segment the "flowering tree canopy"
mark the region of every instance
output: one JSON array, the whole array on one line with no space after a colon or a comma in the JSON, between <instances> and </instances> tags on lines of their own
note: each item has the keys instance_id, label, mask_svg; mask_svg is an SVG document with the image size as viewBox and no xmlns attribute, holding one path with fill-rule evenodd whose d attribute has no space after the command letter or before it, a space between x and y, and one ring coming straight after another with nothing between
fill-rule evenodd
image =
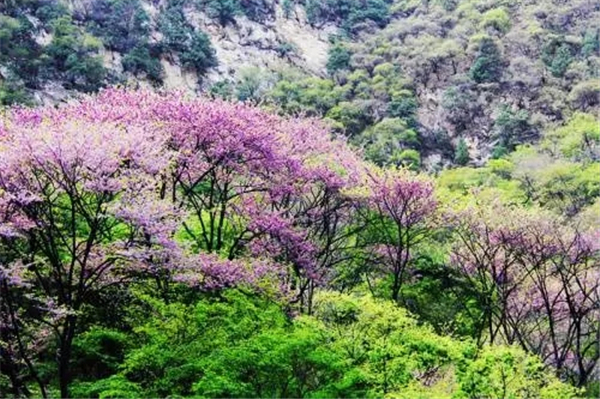
<instances>
[{"instance_id":1,"label":"flowering tree canopy","mask_svg":"<svg viewBox=\"0 0 600 399\"><path fill-rule=\"evenodd\" d=\"M71 344L76 330L78 313L91 293L135 275L153 276L162 291L172 279L212 290L246 282L260 287L260 281L274 281L278 293L302 298L310 284L326 279L328 266L335 262L335 240L348 216L348 206L342 191L361 183L362 162L343 142L331 140L326 129L314 121L282 119L241 104L186 99L183 95L111 90L58 108L11 109L0 123L0 222L3 298L16 300L16 295L26 295L41 311L33 318L40 328L53 330L60 339L61 378L67 383ZM17 308L5 308L3 324L15 334L26 320Z\"/></svg>"},{"instance_id":2,"label":"flowering tree canopy","mask_svg":"<svg viewBox=\"0 0 600 399\"><path fill-rule=\"evenodd\" d=\"M3 375L7 376L15 396L29 396L27 381L35 381L40 396L49 397L47 373L40 372L41 353L55 357L61 397L67 397L73 379L74 343L89 324L90 313L100 312L99 297L139 294L158 298L166 303L190 296L219 296L229 287L260 293L278 301L287 314L314 312L313 298L319 288L367 287L375 294L403 304L403 285L419 278L418 266L434 238L441 237L443 257L450 253L450 263L476 294L485 327L479 341L515 343L536 354L580 385L585 385L600 357L594 338L598 333L598 237L547 213L530 209L477 205L458 213L439 210L432 180L404 169L380 169L366 162L343 141L331 137L327 127L316 120L278 117L247 105L188 98L181 94L112 89L54 108L12 108L0 117L0 354Z\"/></svg>"},{"instance_id":3,"label":"flowering tree canopy","mask_svg":"<svg viewBox=\"0 0 600 399\"><path fill-rule=\"evenodd\" d=\"M598 231L582 230L567 223L559 217L539 209L529 210L507 206L497 201L490 204L472 206L454 215L454 230L458 238L453 249L451 262L467 275L479 292L489 339L519 344L525 349L536 353L580 385L585 385L600 358L597 337L600 331L597 321L600 316L600 245Z\"/></svg>"},{"instance_id":4,"label":"flowering tree canopy","mask_svg":"<svg viewBox=\"0 0 600 399\"><path fill-rule=\"evenodd\" d=\"M405 170L390 169L384 171L374 170L369 173L369 187L367 191L366 206L362 216L366 219L365 225L370 226L361 237L372 262L380 266L384 273L392 275L391 299L398 301L407 268L415 252L416 247L427 235L431 230L432 226L431 222L437 206L432 182Z\"/></svg>"}]
</instances>

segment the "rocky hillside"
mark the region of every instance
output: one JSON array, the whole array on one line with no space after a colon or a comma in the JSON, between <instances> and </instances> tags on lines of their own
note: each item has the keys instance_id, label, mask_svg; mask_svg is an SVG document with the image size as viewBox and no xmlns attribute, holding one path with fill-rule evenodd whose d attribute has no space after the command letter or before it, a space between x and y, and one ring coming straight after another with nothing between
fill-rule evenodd
<instances>
[{"instance_id":1,"label":"rocky hillside","mask_svg":"<svg viewBox=\"0 0 600 399\"><path fill-rule=\"evenodd\" d=\"M366 37L362 44L352 46L354 54L348 70L364 72L357 80L367 82L383 70L389 71L395 68L406 82L406 87L413 92L419 105L416 114L422 136L428 141L441 136L448 137L456 144L463 140L470 149L470 158L479 162L512 150L519 144L536 141L544 130L550 129L568 119L575 111L597 113L599 89L598 24L600 20L600 3L586 0L504 1L445 1L409 1L396 3L395 16L386 28ZM435 143L431 147L440 149Z\"/></svg>"},{"instance_id":2,"label":"rocky hillside","mask_svg":"<svg viewBox=\"0 0 600 399\"><path fill-rule=\"evenodd\" d=\"M4 103L24 101L27 97L36 102L56 101L66 97L70 90L93 91L105 85L117 83L162 85L168 89L205 90L217 81L227 78L236 80L240 72L251 67L267 70L295 67L317 76L325 76L329 37L337 32L336 24L328 22L317 27L309 25L304 7L294 4L284 7L275 1L260 1L247 4L215 1L85 0L35 0L9 2L1 6L0 33L2 51L0 76L5 94L2 98Z\"/></svg>"},{"instance_id":3,"label":"rocky hillside","mask_svg":"<svg viewBox=\"0 0 600 399\"><path fill-rule=\"evenodd\" d=\"M206 93L223 98L257 102L286 114L305 114L326 118L355 145L363 148L367 157L379 164L399 164L436 170L452 164L481 164L515 150L519 144L538 142L543 132L559 127L576 112L598 114L599 33L596 21L600 20L600 4L586 0L507 1L503 0L114 0L6 0L0 6L0 103L50 103L62 100L78 91L92 92L109 85L152 86Z\"/></svg>"}]
</instances>

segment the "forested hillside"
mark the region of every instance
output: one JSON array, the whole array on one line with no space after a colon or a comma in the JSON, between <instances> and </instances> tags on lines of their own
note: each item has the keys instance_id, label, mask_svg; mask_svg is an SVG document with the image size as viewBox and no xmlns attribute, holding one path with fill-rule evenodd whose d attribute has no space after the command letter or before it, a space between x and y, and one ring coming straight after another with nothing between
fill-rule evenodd
<instances>
[{"instance_id":1,"label":"forested hillside","mask_svg":"<svg viewBox=\"0 0 600 399\"><path fill-rule=\"evenodd\" d=\"M113 84L162 86L212 94L220 97L265 103L284 113L302 113L329 118L355 145L365 148L366 157L380 164L399 164L436 170L452 164L482 164L491 157L499 158L520 144L538 141L543 132L565 123L575 112L597 114L600 85L598 78L600 39L596 21L600 18L600 6L594 1L473 1L443 0L436 1L332 0L326 2L282 0L158 0L9 0L0 5L0 39L0 101L5 104L57 101L69 96L69 90L88 92Z\"/></svg>"},{"instance_id":2,"label":"forested hillside","mask_svg":"<svg viewBox=\"0 0 600 399\"><path fill-rule=\"evenodd\" d=\"M7 0L0 2L0 397L140 398L145 397L258 398L594 398L600 393L600 32L600 4L594 1L406 0Z\"/></svg>"}]
</instances>

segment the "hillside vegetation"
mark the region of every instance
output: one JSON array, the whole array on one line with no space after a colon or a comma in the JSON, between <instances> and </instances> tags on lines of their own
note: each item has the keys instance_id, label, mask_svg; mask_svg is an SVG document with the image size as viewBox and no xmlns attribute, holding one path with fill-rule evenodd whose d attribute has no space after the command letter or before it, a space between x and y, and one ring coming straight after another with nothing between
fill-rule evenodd
<instances>
[{"instance_id":1,"label":"hillside vegetation","mask_svg":"<svg viewBox=\"0 0 600 399\"><path fill-rule=\"evenodd\" d=\"M198 89L223 97L266 102L285 113L303 113L330 118L355 145L365 148L367 157L380 164L401 164L438 169L452 163L480 165L490 157L498 158L523 143L537 142L543 132L565 122L576 112L597 113L599 88L598 76L600 40L596 22L600 17L599 5L589 1L456 1L368 1L364 4L354 0L304 1L164 0L160 1L126 0L72 1L24 0L4 2L0 24L2 79L0 99L5 104L32 101L31 94L58 83L67 89L89 92L111 84L131 82L131 78L161 86L166 76L162 58L200 77ZM252 32L275 21L303 21L305 28L338 25L337 34L330 36L329 57L322 71L331 77L315 76L315 70L302 69L298 46L279 37L266 42ZM213 75L203 84L202 79L220 62L211 41L241 49L257 46L249 65L226 64L236 70L233 76ZM226 29L248 31L248 37L236 43L223 41L218 35L230 35ZM282 64L270 64L271 57L281 58ZM119 55L107 63L106 53ZM287 28L277 22L274 30ZM317 54L305 54L308 60Z\"/></svg>"},{"instance_id":2,"label":"hillside vegetation","mask_svg":"<svg viewBox=\"0 0 600 399\"><path fill-rule=\"evenodd\" d=\"M389 9L389 23L383 28L336 41L331 48L328 65L329 79L302 78L282 75L264 96L285 112L304 112L331 118L353 142L365 148L367 157L380 164L410 164L417 167L422 160L433 169L452 163L464 164L470 161L480 165L490 157L497 158L513 150L519 144L536 142L545 131L564 124L576 111L597 115L599 103L599 32L596 22L600 17L600 8L594 2L582 1L406 1L394 3ZM457 157L458 147L467 149L469 157Z\"/></svg>"},{"instance_id":3,"label":"hillside vegetation","mask_svg":"<svg viewBox=\"0 0 600 399\"><path fill-rule=\"evenodd\" d=\"M364 161L343 142L332 138L318 121L280 118L245 105L186 99L180 95L112 90L58 108L12 109L0 123L0 320L3 396L84 397L355 397L573 397L597 390L594 378L600 354L597 346L600 275L597 224L581 218L589 209L582 203L576 216L568 217L571 203L541 202L511 179L513 160L500 160L472 173L485 184L476 191L466 190L471 171L448 170L437 183L404 169L383 169ZM536 194L554 200L543 186Z\"/></svg>"},{"instance_id":4,"label":"hillside vegetation","mask_svg":"<svg viewBox=\"0 0 600 399\"><path fill-rule=\"evenodd\" d=\"M0 397L403 398L594 398L600 393L600 156L599 5L592 1L412 0L9 0L0 3Z\"/></svg>"}]
</instances>

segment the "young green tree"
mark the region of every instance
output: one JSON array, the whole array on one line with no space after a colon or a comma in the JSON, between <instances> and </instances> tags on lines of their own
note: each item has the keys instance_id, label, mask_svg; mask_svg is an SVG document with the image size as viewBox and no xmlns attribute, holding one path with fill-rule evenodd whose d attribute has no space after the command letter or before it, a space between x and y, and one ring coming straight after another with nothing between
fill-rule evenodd
<instances>
[{"instance_id":1,"label":"young green tree","mask_svg":"<svg viewBox=\"0 0 600 399\"><path fill-rule=\"evenodd\" d=\"M501 80L503 69L503 62L497 45L493 39L487 36L480 39L475 59L469 71L470 77L477 83L482 83L497 82Z\"/></svg>"},{"instance_id":2,"label":"young green tree","mask_svg":"<svg viewBox=\"0 0 600 399\"><path fill-rule=\"evenodd\" d=\"M520 109L515 111L505 105L501 109L494 123L495 134L499 141L499 145L508 149L509 150L513 150L516 145L527 141L530 137L533 131L529 121L529 113L524 109Z\"/></svg>"},{"instance_id":3,"label":"young green tree","mask_svg":"<svg viewBox=\"0 0 600 399\"><path fill-rule=\"evenodd\" d=\"M330 48L326 67L329 74L332 75L337 71L346 69L350 66L351 53L349 49L340 43L336 43Z\"/></svg>"},{"instance_id":4,"label":"young green tree","mask_svg":"<svg viewBox=\"0 0 600 399\"><path fill-rule=\"evenodd\" d=\"M212 18L217 19L222 26L235 22L235 16L244 12L239 0L201 0L198 4L204 7L208 11L208 15Z\"/></svg>"},{"instance_id":5,"label":"young green tree","mask_svg":"<svg viewBox=\"0 0 600 399\"><path fill-rule=\"evenodd\" d=\"M454 160L456 164L463 166L467 164L470 160L469 152L467 147L466 142L463 138L461 138L458 143L457 148L456 146L455 156Z\"/></svg>"},{"instance_id":6,"label":"young green tree","mask_svg":"<svg viewBox=\"0 0 600 399\"><path fill-rule=\"evenodd\" d=\"M207 34L199 30L194 29L187 21L181 7L176 4L172 4L165 12L160 15L158 22L159 29L164 36L162 43L166 51L172 52L178 56L183 66L196 71L199 75L203 75L208 69L217 65L217 61L214 49Z\"/></svg>"}]
</instances>

